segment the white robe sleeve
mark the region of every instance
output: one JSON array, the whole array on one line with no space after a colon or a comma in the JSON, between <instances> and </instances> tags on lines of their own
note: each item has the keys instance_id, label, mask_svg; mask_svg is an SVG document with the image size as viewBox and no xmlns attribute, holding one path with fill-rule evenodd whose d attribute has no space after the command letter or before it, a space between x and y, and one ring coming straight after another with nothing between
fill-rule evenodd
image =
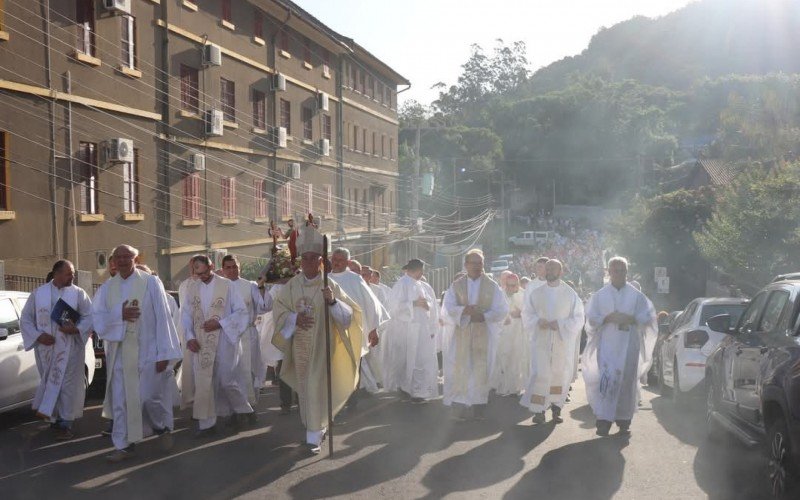
<instances>
[{"instance_id":1,"label":"white robe sleeve","mask_svg":"<svg viewBox=\"0 0 800 500\"><path fill-rule=\"evenodd\" d=\"M591 334L588 330L596 331L602 327L605 316L600 305L600 297L603 292L601 288L597 293L593 294L586 309L586 318L588 325L592 328L587 328L587 334Z\"/></svg>"},{"instance_id":2,"label":"white robe sleeve","mask_svg":"<svg viewBox=\"0 0 800 500\"><path fill-rule=\"evenodd\" d=\"M153 275L148 278L147 290L149 301L152 305L155 324L156 348L156 361L171 361L181 359L182 354L176 326L174 323L167 298L166 292L160 280Z\"/></svg>"},{"instance_id":3,"label":"white robe sleeve","mask_svg":"<svg viewBox=\"0 0 800 500\"><path fill-rule=\"evenodd\" d=\"M410 322L413 318L413 301L417 298L411 299L409 295L407 279L400 279L391 290L389 299L390 307L389 314L394 318L404 322Z\"/></svg>"},{"instance_id":4,"label":"white robe sleeve","mask_svg":"<svg viewBox=\"0 0 800 500\"><path fill-rule=\"evenodd\" d=\"M261 291L256 284L253 284L251 291L254 307L255 314L258 315L264 314L271 311L273 306L273 301L272 296L268 293L261 294Z\"/></svg>"},{"instance_id":5,"label":"white robe sleeve","mask_svg":"<svg viewBox=\"0 0 800 500\"><path fill-rule=\"evenodd\" d=\"M537 328L540 317L533 302L533 288L529 287L525 292L523 296L523 304L522 313L523 327L527 330L532 331Z\"/></svg>"},{"instance_id":6,"label":"white robe sleeve","mask_svg":"<svg viewBox=\"0 0 800 500\"><path fill-rule=\"evenodd\" d=\"M329 306L332 319L343 329L348 329L351 323L353 310L348 304L338 299L333 306Z\"/></svg>"},{"instance_id":7,"label":"white robe sleeve","mask_svg":"<svg viewBox=\"0 0 800 500\"><path fill-rule=\"evenodd\" d=\"M281 333L284 338L288 340L292 337L296 329L296 324L298 313L294 312L290 312L287 316L286 320L282 329L281 328Z\"/></svg>"},{"instance_id":8,"label":"white robe sleeve","mask_svg":"<svg viewBox=\"0 0 800 500\"><path fill-rule=\"evenodd\" d=\"M187 301L188 297L184 296L181 300L180 313L180 320L183 327L183 332L185 341L195 340L196 338L194 331L193 317L191 312L191 308Z\"/></svg>"},{"instance_id":9,"label":"white robe sleeve","mask_svg":"<svg viewBox=\"0 0 800 500\"><path fill-rule=\"evenodd\" d=\"M115 306L110 309L107 306L107 300L105 299L106 289L105 283L98 291L93 302L92 307L94 331L98 334L99 338L105 341L120 342L124 341L126 327L122 315L122 304Z\"/></svg>"},{"instance_id":10,"label":"white robe sleeve","mask_svg":"<svg viewBox=\"0 0 800 500\"><path fill-rule=\"evenodd\" d=\"M36 318L36 306L35 301L36 293L34 292L29 297L24 307L23 307L20 319L20 327L24 345L24 349L27 351L38 345L38 337L42 332L38 330Z\"/></svg>"},{"instance_id":11,"label":"white robe sleeve","mask_svg":"<svg viewBox=\"0 0 800 500\"><path fill-rule=\"evenodd\" d=\"M484 318L487 323L494 323L503 322L508 314L509 310L509 306L503 295L503 291L497 286L495 286L493 301L490 309L484 312Z\"/></svg>"},{"instance_id":12,"label":"white robe sleeve","mask_svg":"<svg viewBox=\"0 0 800 500\"><path fill-rule=\"evenodd\" d=\"M559 336L564 341L570 341L575 335L579 335L585 321L584 309L581 301L577 294L574 291L571 293L572 297L572 307L569 315L566 319L557 320Z\"/></svg>"},{"instance_id":13,"label":"white robe sleeve","mask_svg":"<svg viewBox=\"0 0 800 500\"><path fill-rule=\"evenodd\" d=\"M233 285L228 287L227 306L226 306L228 314L223 318L219 322L222 327L224 334L231 343L236 344L247 328L249 320L249 316L246 305Z\"/></svg>"},{"instance_id":14,"label":"white robe sleeve","mask_svg":"<svg viewBox=\"0 0 800 500\"><path fill-rule=\"evenodd\" d=\"M446 291L443 306L447 315L451 317L454 323L459 324L461 320L465 306L460 306L458 303L457 298L452 286Z\"/></svg>"},{"instance_id":15,"label":"white robe sleeve","mask_svg":"<svg viewBox=\"0 0 800 500\"><path fill-rule=\"evenodd\" d=\"M78 311L80 315L80 319L76 325L80 333L81 341L81 345L85 345L91 335L93 324L92 303L88 295L84 290L79 288L78 291L79 295L78 300Z\"/></svg>"}]
</instances>

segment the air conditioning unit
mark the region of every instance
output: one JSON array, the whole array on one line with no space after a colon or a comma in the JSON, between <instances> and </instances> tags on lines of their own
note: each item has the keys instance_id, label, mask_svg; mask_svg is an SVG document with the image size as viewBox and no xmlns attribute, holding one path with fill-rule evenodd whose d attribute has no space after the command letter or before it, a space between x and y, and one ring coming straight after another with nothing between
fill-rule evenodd
<instances>
[{"instance_id":1,"label":"air conditioning unit","mask_svg":"<svg viewBox=\"0 0 800 500\"><path fill-rule=\"evenodd\" d=\"M223 136L223 111L211 109L206 111L204 119L205 123L205 134L208 136Z\"/></svg>"},{"instance_id":2,"label":"air conditioning unit","mask_svg":"<svg viewBox=\"0 0 800 500\"><path fill-rule=\"evenodd\" d=\"M289 166L289 176L293 179L300 179L301 175L301 167L300 163L291 163Z\"/></svg>"},{"instance_id":3,"label":"air conditioning unit","mask_svg":"<svg viewBox=\"0 0 800 500\"><path fill-rule=\"evenodd\" d=\"M117 163L134 162L134 156L133 143L132 139L117 138L111 139L106 142L106 162L111 163Z\"/></svg>"},{"instance_id":4,"label":"air conditioning unit","mask_svg":"<svg viewBox=\"0 0 800 500\"><path fill-rule=\"evenodd\" d=\"M318 108L322 111L326 111L326 113L329 109L329 98L328 94L324 92L320 92L318 95Z\"/></svg>"},{"instance_id":5,"label":"air conditioning unit","mask_svg":"<svg viewBox=\"0 0 800 500\"><path fill-rule=\"evenodd\" d=\"M219 46L214 44L208 44L204 46L203 59L204 66L222 66L222 55L221 50Z\"/></svg>"},{"instance_id":6,"label":"air conditioning unit","mask_svg":"<svg viewBox=\"0 0 800 500\"><path fill-rule=\"evenodd\" d=\"M322 138L324 139L320 139L320 154L323 156L330 156L330 140L326 138Z\"/></svg>"},{"instance_id":7,"label":"air conditioning unit","mask_svg":"<svg viewBox=\"0 0 800 500\"><path fill-rule=\"evenodd\" d=\"M103 2L104 8L108 11L113 11L126 14L131 14L131 0L104 0Z\"/></svg>"},{"instance_id":8,"label":"air conditioning unit","mask_svg":"<svg viewBox=\"0 0 800 500\"><path fill-rule=\"evenodd\" d=\"M286 76L280 73L274 74L273 81L272 90L277 91L286 91Z\"/></svg>"},{"instance_id":9,"label":"air conditioning unit","mask_svg":"<svg viewBox=\"0 0 800 500\"><path fill-rule=\"evenodd\" d=\"M206 159L204 154L196 153L190 155L188 163L190 171L195 172L200 172L205 170L205 161Z\"/></svg>"},{"instance_id":10,"label":"air conditioning unit","mask_svg":"<svg viewBox=\"0 0 800 500\"><path fill-rule=\"evenodd\" d=\"M288 137L286 127L278 127L277 132L277 147L282 148L287 148L287 141Z\"/></svg>"}]
</instances>

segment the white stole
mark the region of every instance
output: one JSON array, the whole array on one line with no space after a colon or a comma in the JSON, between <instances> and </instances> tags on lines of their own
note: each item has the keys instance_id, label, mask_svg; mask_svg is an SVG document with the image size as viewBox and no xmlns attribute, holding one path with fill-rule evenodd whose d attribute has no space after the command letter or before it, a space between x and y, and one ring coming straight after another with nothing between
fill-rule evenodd
<instances>
[{"instance_id":1,"label":"white stole","mask_svg":"<svg viewBox=\"0 0 800 500\"><path fill-rule=\"evenodd\" d=\"M112 382L116 357L121 349L126 408L127 438L128 442L136 442L143 439L142 412L139 382L139 331L142 320L138 319L134 322L125 321L125 335L122 342L107 342L107 374L109 381L106 386L106 394L103 411L103 416L107 418L113 418L112 402ZM142 307L147 285L147 276L135 269L129 279L133 280L131 292L127 298L129 307ZM110 310L122 302L121 292L122 276L118 274L110 280L106 297L106 306Z\"/></svg>"},{"instance_id":2,"label":"white stole","mask_svg":"<svg viewBox=\"0 0 800 500\"><path fill-rule=\"evenodd\" d=\"M49 283L38 288L35 293L36 317L37 329L55 337L55 344L48 346L39 343L37 348L42 365L41 382L38 387L33 400L32 407L41 417L52 418L54 410L63 382L71 352L72 342L70 336L58 330L53 332L51 314L53 284ZM78 310L78 295L77 290L71 287L64 287L61 299L74 309ZM83 398L79 398L81 407L83 406Z\"/></svg>"}]
</instances>

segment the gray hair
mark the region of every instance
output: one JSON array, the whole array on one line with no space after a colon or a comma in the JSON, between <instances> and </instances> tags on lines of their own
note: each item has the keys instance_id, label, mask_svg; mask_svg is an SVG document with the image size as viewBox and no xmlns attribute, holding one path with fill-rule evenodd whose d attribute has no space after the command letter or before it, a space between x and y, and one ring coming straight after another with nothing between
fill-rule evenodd
<instances>
[{"instance_id":1,"label":"gray hair","mask_svg":"<svg viewBox=\"0 0 800 500\"><path fill-rule=\"evenodd\" d=\"M349 262L351 255L350 251L346 248L342 247L335 248L332 252L331 256L336 255L340 255L344 256Z\"/></svg>"},{"instance_id":2,"label":"gray hair","mask_svg":"<svg viewBox=\"0 0 800 500\"><path fill-rule=\"evenodd\" d=\"M139 250L130 245L124 244L116 246L112 252L112 256L113 258L116 254L118 250L126 249L127 250L133 254L134 258L138 256L139 254Z\"/></svg>"},{"instance_id":3,"label":"gray hair","mask_svg":"<svg viewBox=\"0 0 800 500\"><path fill-rule=\"evenodd\" d=\"M471 249L465 254L464 259L464 263L466 263L469 257L475 255L476 255L480 257L482 261L485 260L483 251L482 250L477 248L472 248L474 249Z\"/></svg>"},{"instance_id":4,"label":"gray hair","mask_svg":"<svg viewBox=\"0 0 800 500\"><path fill-rule=\"evenodd\" d=\"M628 269L629 264L627 260L623 257L619 256L615 256L608 260L607 268L611 269L612 265L621 265L625 267L625 269Z\"/></svg>"}]
</instances>

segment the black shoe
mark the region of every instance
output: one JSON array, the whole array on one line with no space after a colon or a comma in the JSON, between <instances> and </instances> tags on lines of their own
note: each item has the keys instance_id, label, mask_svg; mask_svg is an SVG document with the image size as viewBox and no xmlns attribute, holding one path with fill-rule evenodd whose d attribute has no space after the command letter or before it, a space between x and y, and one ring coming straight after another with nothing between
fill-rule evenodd
<instances>
[{"instance_id":1,"label":"black shoe","mask_svg":"<svg viewBox=\"0 0 800 500\"><path fill-rule=\"evenodd\" d=\"M612 422L603 420L598 420L596 424L596 429L597 427L596 433L598 436L607 437L609 434Z\"/></svg>"},{"instance_id":2,"label":"black shoe","mask_svg":"<svg viewBox=\"0 0 800 500\"><path fill-rule=\"evenodd\" d=\"M557 424L563 423L563 419L561 416L561 408L557 406L553 405L551 408L553 417L553 421Z\"/></svg>"},{"instance_id":3,"label":"black shoe","mask_svg":"<svg viewBox=\"0 0 800 500\"><path fill-rule=\"evenodd\" d=\"M321 444L317 444L317 445L309 443L306 443L306 446L309 452L313 455L317 455L321 453Z\"/></svg>"},{"instance_id":4,"label":"black shoe","mask_svg":"<svg viewBox=\"0 0 800 500\"><path fill-rule=\"evenodd\" d=\"M472 408L472 418L478 421L482 421L487 419L486 412L486 407L485 403L480 405L474 405Z\"/></svg>"},{"instance_id":5,"label":"black shoe","mask_svg":"<svg viewBox=\"0 0 800 500\"><path fill-rule=\"evenodd\" d=\"M546 417L543 411L538 413L535 413L531 421L535 424L544 424L546 421Z\"/></svg>"},{"instance_id":6,"label":"black shoe","mask_svg":"<svg viewBox=\"0 0 800 500\"><path fill-rule=\"evenodd\" d=\"M255 412L243 414L241 415L249 426L253 426L257 425L258 421L258 417L256 413Z\"/></svg>"},{"instance_id":7,"label":"black shoe","mask_svg":"<svg viewBox=\"0 0 800 500\"><path fill-rule=\"evenodd\" d=\"M101 436L111 437L113 430L113 419L109 424L107 428L101 431Z\"/></svg>"},{"instance_id":8,"label":"black shoe","mask_svg":"<svg viewBox=\"0 0 800 500\"><path fill-rule=\"evenodd\" d=\"M217 436L217 430L215 425L207 429L198 429L194 434L194 438L201 439L209 438Z\"/></svg>"},{"instance_id":9,"label":"black shoe","mask_svg":"<svg viewBox=\"0 0 800 500\"><path fill-rule=\"evenodd\" d=\"M627 436L631 434L630 428L630 424L629 422L627 423L622 423L618 424L619 428L617 435L623 436Z\"/></svg>"},{"instance_id":10,"label":"black shoe","mask_svg":"<svg viewBox=\"0 0 800 500\"><path fill-rule=\"evenodd\" d=\"M425 403L425 399L423 398L418 397L414 397L412 398L411 398L410 402L414 404L420 404Z\"/></svg>"}]
</instances>

